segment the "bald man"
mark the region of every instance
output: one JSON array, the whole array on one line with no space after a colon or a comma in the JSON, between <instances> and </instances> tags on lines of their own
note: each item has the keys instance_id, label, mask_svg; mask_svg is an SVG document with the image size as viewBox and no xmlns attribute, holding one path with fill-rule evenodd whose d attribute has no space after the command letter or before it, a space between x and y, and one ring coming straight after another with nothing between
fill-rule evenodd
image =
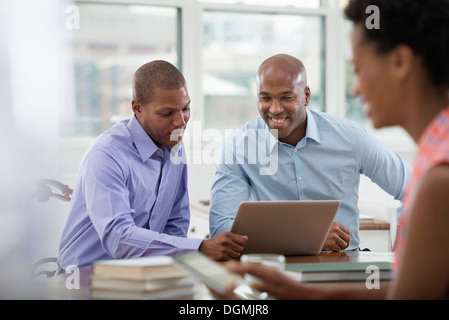
<instances>
[{"instance_id":1,"label":"bald man","mask_svg":"<svg viewBox=\"0 0 449 320\"><path fill-rule=\"evenodd\" d=\"M234 132L234 136L224 139L222 160L216 167L215 179L211 191L210 226L211 235L230 230L240 203L244 201L297 200L317 200L336 199L342 202L322 250L327 251L357 250L360 242L358 234L359 218L357 205L360 174L364 174L396 199L401 200L406 182L410 173L410 166L396 154L358 124L336 116L307 109L311 96L311 90L307 84L306 70L302 62L293 56L281 54L269 58L261 64L257 73L257 94L260 117L247 123Z\"/></svg>"},{"instance_id":2,"label":"bald man","mask_svg":"<svg viewBox=\"0 0 449 320\"><path fill-rule=\"evenodd\" d=\"M223 260L240 257L246 238L229 232L222 233L211 239L197 239L187 238L187 232L190 220L189 201L187 187L187 169L182 141L184 131L190 118L190 100L185 79L178 69L166 61L158 60L144 64L134 74L132 109L135 115L130 119L119 122L106 131L96 139L86 153L81 163L73 194L69 216L61 239L58 264L63 270L70 266L81 266L91 265L95 260L133 258L155 255L170 255L197 250L216 260Z\"/></svg>"}]
</instances>

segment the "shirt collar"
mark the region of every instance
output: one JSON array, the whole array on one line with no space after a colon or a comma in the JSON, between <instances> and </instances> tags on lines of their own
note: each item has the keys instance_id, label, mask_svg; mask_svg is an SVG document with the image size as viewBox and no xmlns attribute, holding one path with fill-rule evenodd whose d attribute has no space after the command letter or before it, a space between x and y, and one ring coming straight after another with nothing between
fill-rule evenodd
<instances>
[{"instance_id":1,"label":"shirt collar","mask_svg":"<svg viewBox=\"0 0 449 320\"><path fill-rule=\"evenodd\" d=\"M320 135L317 123L315 118L312 112L307 108L307 124L305 137L304 137L306 140L310 138L310 139L314 140L319 143L321 143ZM271 134L269 130L267 125L265 123L265 128L268 135L269 140L270 152L272 152L275 145L280 142L280 141Z\"/></svg>"},{"instance_id":2,"label":"shirt collar","mask_svg":"<svg viewBox=\"0 0 449 320\"><path fill-rule=\"evenodd\" d=\"M312 112L308 109L307 110L307 123L306 134L305 138L309 138L314 140L319 143L321 143L320 134L318 126L315 118Z\"/></svg>"},{"instance_id":3,"label":"shirt collar","mask_svg":"<svg viewBox=\"0 0 449 320\"><path fill-rule=\"evenodd\" d=\"M142 159L142 162L144 162L152 156L159 149L150 137L145 131L140 124L134 115L130 120L127 125L129 131L134 145Z\"/></svg>"}]
</instances>

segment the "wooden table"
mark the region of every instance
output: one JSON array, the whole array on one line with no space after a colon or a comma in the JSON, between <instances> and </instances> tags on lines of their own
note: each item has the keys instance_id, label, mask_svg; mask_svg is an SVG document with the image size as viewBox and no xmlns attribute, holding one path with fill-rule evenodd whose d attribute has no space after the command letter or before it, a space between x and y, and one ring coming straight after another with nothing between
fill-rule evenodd
<instances>
[{"instance_id":1,"label":"wooden table","mask_svg":"<svg viewBox=\"0 0 449 320\"><path fill-rule=\"evenodd\" d=\"M89 299L90 278L92 270L91 266L79 269L79 288L67 289L68 284L69 288L71 283L67 284L67 280L67 275L58 276L52 279L44 279L38 285L42 295L41 299L76 300L82 300ZM392 261L394 255L390 252L376 252L354 251L346 252L323 252L315 256L286 256L286 263L317 263L340 262L354 262L358 261L362 262L377 261ZM348 282L342 283L338 282L336 283L317 283L313 285L330 287L335 286L351 288L357 288L364 287L364 282ZM209 299L207 290L203 288L201 293L196 297L199 299ZM381 282L381 287L385 287L385 282Z\"/></svg>"}]
</instances>

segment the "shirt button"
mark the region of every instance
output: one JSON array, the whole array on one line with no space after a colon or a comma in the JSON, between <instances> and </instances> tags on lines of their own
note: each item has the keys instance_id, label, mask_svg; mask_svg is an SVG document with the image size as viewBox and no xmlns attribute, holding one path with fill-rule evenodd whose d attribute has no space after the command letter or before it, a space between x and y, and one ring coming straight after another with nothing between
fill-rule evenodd
<instances>
[{"instance_id":1,"label":"shirt button","mask_svg":"<svg viewBox=\"0 0 449 320\"><path fill-rule=\"evenodd\" d=\"M298 150L296 149L294 149L295 154Z\"/></svg>"},{"instance_id":2,"label":"shirt button","mask_svg":"<svg viewBox=\"0 0 449 320\"><path fill-rule=\"evenodd\" d=\"M299 182L300 181L303 179L300 175L298 178Z\"/></svg>"}]
</instances>

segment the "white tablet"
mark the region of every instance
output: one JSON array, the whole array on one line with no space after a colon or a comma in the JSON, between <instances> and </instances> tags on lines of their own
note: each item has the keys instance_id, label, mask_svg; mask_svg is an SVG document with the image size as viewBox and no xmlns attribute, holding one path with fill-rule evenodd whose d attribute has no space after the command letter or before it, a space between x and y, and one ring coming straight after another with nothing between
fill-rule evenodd
<instances>
[{"instance_id":1,"label":"white tablet","mask_svg":"<svg viewBox=\"0 0 449 320\"><path fill-rule=\"evenodd\" d=\"M244 280L240 275L232 273L226 269L223 265L209 258L205 255L197 251L190 252L173 256L175 264L187 271L203 282L212 289L221 294L225 294L226 287L232 283L235 285L234 293L240 298L246 300L273 300L274 298L251 287L251 284Z\"/></svg>"}]
</instances>

